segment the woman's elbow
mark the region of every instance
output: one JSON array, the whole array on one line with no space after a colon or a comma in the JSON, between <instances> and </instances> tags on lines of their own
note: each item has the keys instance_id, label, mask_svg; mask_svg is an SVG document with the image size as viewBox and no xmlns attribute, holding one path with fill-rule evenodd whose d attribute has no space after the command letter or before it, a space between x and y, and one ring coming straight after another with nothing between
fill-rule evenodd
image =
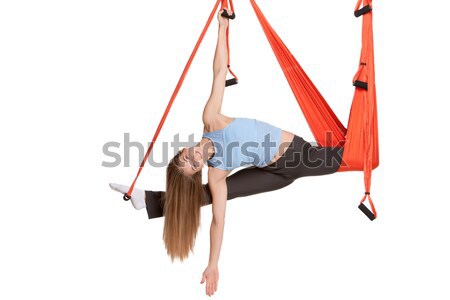
<instances>
[{"instance_id":1,"label":"woman's elbow","mask_svg":"<svg viewBox=\"0 0 450 300\"><path fill-rule=\"evenodd\" d=\"M210 112L205 109L202 116L202 121L205 126L207 126L211 124L213 117L210 115L212 115L211 112Z\"/></svg>"}]
</instances>

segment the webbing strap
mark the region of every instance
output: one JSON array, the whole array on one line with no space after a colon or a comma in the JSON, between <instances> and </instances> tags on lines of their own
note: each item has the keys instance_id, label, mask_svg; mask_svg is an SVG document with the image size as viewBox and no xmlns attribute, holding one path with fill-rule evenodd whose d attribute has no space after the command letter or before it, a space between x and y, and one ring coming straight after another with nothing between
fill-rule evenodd
<instances>
[{"instance_id":1,"label":"webbing strap","mask_svg":"<svg viewBox=\"0 0 450 300\"><path fill-rule=\"evenodd\" d=\"M238 78L237 77L231 69L230 66L230 56L229 37L229 27L231 26L228 26L226 32L226 40L228 57L227 66L229 72L234 78L236 83L238 82ZM229 0L230 7L227 6L227 0L223 0L221 10L224 9L231 9L232 12L234 12L234 7L232 1L233 0Z\"/></svg>"},{"instance_id":2,"label":"webbing strap","mask_svg":"<svg viewBox=\"0 0 450 300\"><path fill-rule=\"evenodd\" d=\"M361 200L359 208L372 220L376 219L377 213L370 194L374 152L378 150L374 142L374 136L377 136L376 117L376 99L374 67L374 48L373 41L372 12L372 0L358 0L355 9L355 16L363 16L362 27L362 46L360 58L360 64L358 70L353 79L355 86L361 88L359 92L355 91L355 98L357 94L365 104L363 119L364 119L363 138L364 142L362 152L363 150L364 165L363 169L364 173L365 195ZM372 211L372 215L368 209L363 207L363 202L368 199ZM359 8L364 4L363 8Z\"/></svg>"},{"instance_id":3,"label":"webbing strap","mask_svg":"<svg viewBox=\"0 0 450 300\"><path fill-rule=\"evenodd\" d=\"M199 38L194 48L182 73L174 90L153 137L148 149L141 163L137 173L128 191L124 196L124 200L129 200L131 196L138 178L140 176L141 172L145 165L162 128L173 103L183 83L189 69L200 45L216 13L218 7L221 2L221 10L228 7L227 2L229 1L231 10L234 11L232 0L217 0L209 16L205 26L201 33ZM230 58L228 55L228 69L233 76L237 79L237 78L234 74L229 67L230 63ZM228 42L228 25L227 32L227 47L229 50Z\"/></svg>"}]
</instances>

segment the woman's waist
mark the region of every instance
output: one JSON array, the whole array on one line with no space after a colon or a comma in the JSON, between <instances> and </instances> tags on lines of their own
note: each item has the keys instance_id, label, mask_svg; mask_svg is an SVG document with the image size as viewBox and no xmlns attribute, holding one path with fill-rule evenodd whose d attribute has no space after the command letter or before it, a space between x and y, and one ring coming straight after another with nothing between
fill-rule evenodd
<instances>
[{"instance_id":1,"label":"woman's waist","mask_svg":"<svg viewBox=\"0 0 450 300\"><path fill-rule=\"evenodd\" d=\"M293 145L294 139L296 135L290 132L283 130L282 129L281 135L281 139L277 150L275 154L272 158L266 165L270 165L274 163L284 155L289 148Z\"/></svg>"}]
</instances>

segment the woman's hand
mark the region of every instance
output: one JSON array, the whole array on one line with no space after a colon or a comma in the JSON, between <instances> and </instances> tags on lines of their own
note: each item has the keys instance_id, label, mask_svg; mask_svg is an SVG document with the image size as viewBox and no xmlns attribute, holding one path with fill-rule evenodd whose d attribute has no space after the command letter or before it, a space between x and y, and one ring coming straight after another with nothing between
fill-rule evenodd
<instances>
[{"instance_id":1,"label":"woman's hand","mask_svg":"<svg viewBox=\"0 0 450 300\"><path fill-rule=\"evenodd\" d=\"M208 266L203 273L201 283L202 285L206 280L206 295L211 296L213 295L215 291L217 291L219 275L218 268L217 266L212 266L208 265Z\"/></svg>"},{"instance_id":2,"label":"woman's hand","mask_svg":"<svg viewBox=\"0 0 450 300\"><path fill-rule=\"evenodd\" d=\"M225 18L221 16L222 12L226 9L222 10L220 10L218 14L218 15L219 26L226 28L228 27L229 22L228 18ZM232 11L231 10L227 10L228 14L231 15L232 13Z\"/></svg>"}]
</instances>

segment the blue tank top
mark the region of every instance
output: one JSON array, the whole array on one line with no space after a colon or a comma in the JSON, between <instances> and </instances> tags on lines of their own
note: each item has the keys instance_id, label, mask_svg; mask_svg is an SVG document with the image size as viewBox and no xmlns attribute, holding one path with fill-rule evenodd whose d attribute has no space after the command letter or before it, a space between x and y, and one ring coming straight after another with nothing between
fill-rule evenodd
<instances>
[{"instance_id":1,"label":"blue tank top","mask_svg":"<svg viewBox=\"0 0 450 300\"><path fill-rule=\"evenodd\" d=\"M272 160L278 150L281 140L282 130L279 128L264 122L255 119L243 118L236 118L224 128L216 131L203 133L203 137L210 139L213 143L214 149L214 155L207 162L209 166L224 170L232 170L241 166L252 165L259 167L263 167Z\"/></svg>"}]
</instances>

